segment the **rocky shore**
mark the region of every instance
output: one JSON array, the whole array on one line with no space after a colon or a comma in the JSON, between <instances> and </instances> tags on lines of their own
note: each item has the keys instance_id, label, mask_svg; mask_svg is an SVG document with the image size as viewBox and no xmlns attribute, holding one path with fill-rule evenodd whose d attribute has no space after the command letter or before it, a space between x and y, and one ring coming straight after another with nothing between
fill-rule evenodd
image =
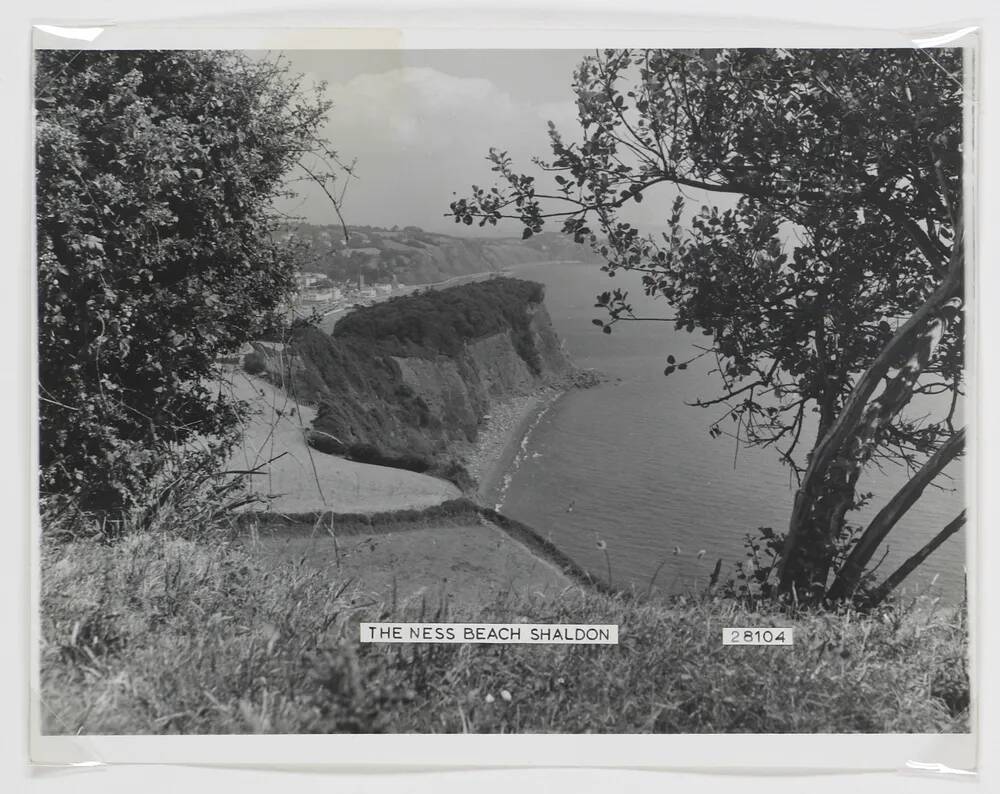
<instances>
[{"instance_id":1,"label":"rocky shore","mask_svg":"<svg viewBox=\"0 0 1000 794\"><path fill-rule=\"evenodd\" d=\"M544 388L531 395L514 397L494 405L480 430L473 448L465 457L465 468L478 484L475 496L481 504L495 508L503 490L505 477L514 463L523 440L541 415L563 394L563 390L552 388Z\"/></svg>"},{"instance_id":2,"label":"rocky shore","mask_svg":"<svg viewBox=\"0 0 1000 794\"><path fill-rule=\"evenodd\" d=\"M461 459L466 470L477 484L476 497L480 504L499 510L499 504L518 454L526 437L553 403L571 389L594 387L605 381L605 376L595 370L573 369L562 384L542 387L530 394L514 396L494 404L478 430L477 438L471 448Z\"/></svg>"}]
</instances>

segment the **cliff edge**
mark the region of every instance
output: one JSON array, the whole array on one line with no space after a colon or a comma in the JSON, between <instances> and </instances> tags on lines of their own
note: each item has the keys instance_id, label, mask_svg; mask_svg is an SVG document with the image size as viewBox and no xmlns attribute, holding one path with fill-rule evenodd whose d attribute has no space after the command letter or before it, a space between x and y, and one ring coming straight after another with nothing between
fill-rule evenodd
<instances>
[{"instance_id":1,"label":"cliff edge","mask_svg":"<svg viewBox=\"0 0 1000 794\"><path fill-rule=\"evenodd\" d=\"M317 405L317 414L306 437L315 449L360 461L437 474L467 489L473 483L456 459L475 439L492 406L514 396L532 394L545 387L564 388L581 379L555 332L544 304L544 288L538 283L505 277L439 290L429 290L357 310L339 322L330 336L313 327L300 327L281 358L282 377L298 400Z\"/></svg>"}]
</instances>

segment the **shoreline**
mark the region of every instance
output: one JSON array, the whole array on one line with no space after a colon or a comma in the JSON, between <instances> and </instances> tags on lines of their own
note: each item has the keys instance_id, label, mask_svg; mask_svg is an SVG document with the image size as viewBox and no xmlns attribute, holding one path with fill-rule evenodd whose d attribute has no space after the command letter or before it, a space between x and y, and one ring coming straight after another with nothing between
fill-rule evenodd
<instances>
[{"instance_id":1,"label":"shoreline","mask_svg":"<svg viewBox=\"0 0 1000 794\"><path fill-rule=\"evenodd\" d=\"M481 429L472 451L467 458L467 468L478 484L475 493L476 501L489 508L499 510L511 475L528 438L543 416L556 401L569 390L544 386L533 394L511 398L493 406L489 418Z\"/></svg>"}]
</instances>

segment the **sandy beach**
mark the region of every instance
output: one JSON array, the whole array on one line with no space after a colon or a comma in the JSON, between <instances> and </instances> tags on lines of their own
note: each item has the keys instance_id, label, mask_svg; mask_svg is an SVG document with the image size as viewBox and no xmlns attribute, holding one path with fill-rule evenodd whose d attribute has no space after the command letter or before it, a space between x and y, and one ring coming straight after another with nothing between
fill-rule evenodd
<instances>
[{"instance_id":1,"label":"sandy beach","mask_svg":"<svg viewBox=\"0 0 1000 794\"><path fill-rule=\"evenodd\" d=\"M467 469L479 484L476 494L477 501L491 508L499 509L508 476L522 448L523 441L543 414L564 392L554 388L544 388L531 395L518 396L494 405L489 416L480 431L473 450L466 458Z\"/></svg>"}]
</instances>

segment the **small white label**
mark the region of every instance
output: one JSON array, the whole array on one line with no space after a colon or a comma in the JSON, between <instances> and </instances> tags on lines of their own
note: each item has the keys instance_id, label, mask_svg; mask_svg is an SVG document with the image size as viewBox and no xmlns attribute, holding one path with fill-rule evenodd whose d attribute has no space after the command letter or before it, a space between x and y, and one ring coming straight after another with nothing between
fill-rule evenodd
<instances>
[{"instance_id":1,"label":"small white label","mask_svg":"<svg viewBox=\"0 0 1000 794\"><path fill-rule=\"evenodd\" d=\"M364 643L463 643L486 644L577 644L594 645L603 644L618 645L618 624L505 624L479 623L475 624L457 623L360 623L360 640Z\"/></svg>"},{"instance_id":2,"label":"small white label","mask_svg":"<svg viewBox=\"0 0 1000 794\"><path fill-rule=\"evenodd\" d=\"M789 628L778 627L766 628L727 627L723 629L723 645L743 645L768 646L793 645L793 630Z\"/></svg>"}]
</instances>

